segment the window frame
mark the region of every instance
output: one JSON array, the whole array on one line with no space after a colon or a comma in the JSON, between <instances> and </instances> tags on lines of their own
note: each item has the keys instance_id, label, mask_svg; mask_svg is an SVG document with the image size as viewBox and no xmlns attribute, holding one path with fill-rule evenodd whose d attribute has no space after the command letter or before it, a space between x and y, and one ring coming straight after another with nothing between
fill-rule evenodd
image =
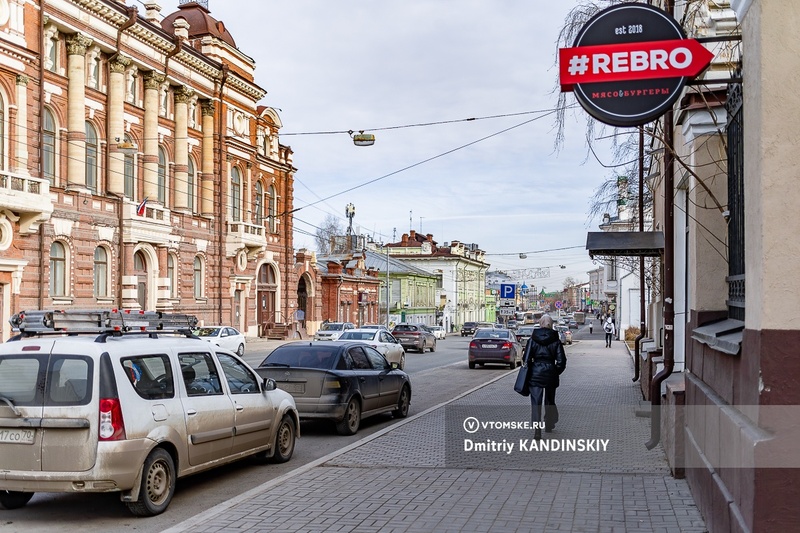
<instances>
[{"instance_id":1,"label":"window frame","mask_svg":"<svg viewBox=\"0 0 800 533\"><path fill-rule=\"evenodd\" d=\"M110 293L109 288L109 263L110 255L105 246L96 246L93 261L93 280L94 278L93 294L95 298L108 298ZM98 259L98 250L104 254L104 258Z\"/></svg>"},{"instance_id":2,"label":"window frame","mask_svg":"<svg viewBox=\"0 0 800 533\"><path fill-rule=\"evenodd\" d=\"M195 300L203 299L205 294L204 279L205 281L205 262L201 255L195 255L193 262L193 271L194 293Z\"/></svg>"},{"instance_id":3,"label":"window frame","mask_svg":"<svg viewBox=\"0 0 800 533\"><path fill-rule=\"evenodd\" d=\"M231 170L230 185L231 192L230 197L231 219L234 222L241 222L241 193L242 175L238 168L234 166Z\"/></svg>"},{"instance_id":4,"label":"window frame","mask_svg":"<svg viewBox=\"0 0 800 533\"><path fill-rule=\"evenodd\" d=\"M170 299L176 299L178 296L178 259L175 253L167 253L167 271L169 283L169 295Z\"/></svg>"},{"instance_id":5,"label":"window frame","mask_svg":"<svg viewBox=\"0 0 800 533\"><path fill-rule=\"evenodd\" d=\"M68 260L69 256L68 252L68 248L65 243L59 240L55 240L51 243L49 255L49 297L63 297L68 295L67 287L68 273ZM59 257L54 257L54 249L60 249L63 255Z\"/></svg>"},{"instance_id":6,"label":"window frame","mask_svg":"<svg viewBox=\"0 0 800 533\"><path fill-rule=\"evenodd\" d=\"M136 154L131 153L131 154L126 153L124 156L123 170L124 188L124 193L125 197L131 200L135 199L137 194L136 179ZM132 139L127 133L124 137L124 141L127 143L133 143Z\"/></svg>"},{"instance_id":7,"label":"window frame","mask_svg":"<svg viewBox=\"0 0 800 533\"><path fill-rule=\"evenodd\" d=\"M166 206L167 200L167 157L165 148L159 145L158 150L157 186L157 200L162 206Z\"/></svg>"},{"instance_id":8,"label":"window frame","mask_svg":"<svg viewBox=\"0 0 800 533\"><path fill-rule=\"evenodd\" d=\"M88 119L85 123L85 182L86 188L95 193L98 193L99 141L97 130L93 124Z\"/></svg>"},{"instance_id":9,"label":"window frame","mask_svg":"<svg viewBox=\"0 0 800 533\"><path fill-rule=\"evenodd\" d=\"M43 114L42 127L42 177L48 179L51 185L55 185L57 173L57 151L58 125L54 112L45 106ZM47 129L52 124L52 129Z\"/></svg>"}]
</instances>

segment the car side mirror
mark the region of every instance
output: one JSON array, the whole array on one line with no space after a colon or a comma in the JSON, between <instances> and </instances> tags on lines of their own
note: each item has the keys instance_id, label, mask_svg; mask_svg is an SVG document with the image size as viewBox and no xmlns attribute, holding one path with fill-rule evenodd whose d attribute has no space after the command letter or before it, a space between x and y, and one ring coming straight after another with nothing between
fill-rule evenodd
<instances>
[{"instance_id":1,"label":"car side mirror","mask_svg":"<svg viewBox=\"0 0 800 533\"><path fill-rule=\"evenodd\" d=\"M275 380L271 378L265 378L263 382L263 389L265 392L268 391L272 391L277 389L277 384Z\"/></svg>"}]
</instances>

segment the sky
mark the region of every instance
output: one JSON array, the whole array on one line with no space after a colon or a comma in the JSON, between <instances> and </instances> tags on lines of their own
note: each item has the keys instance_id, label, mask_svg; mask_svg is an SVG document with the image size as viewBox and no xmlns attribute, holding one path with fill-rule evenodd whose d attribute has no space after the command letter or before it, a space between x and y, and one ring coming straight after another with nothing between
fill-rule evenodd
<instances>
[{"instance_id":1,"label":"sky","mask_svg":"<svg viewBox=\"0 0 800 533\"><path fill-rule=\"evenodd\" d=\"M555 63L557 35L576 0L382 0L378 2L343 0L209 0L209 13L230 31L239 49L256 61L256 83L268 92L261 104L276 108L283 123L279 142L292 148L295 168L295 248L316 249L313 235L328 213L336 216L346 228L345 205L355 205L354 228L380 242L396 242L411 229L429 235L440 245L455 240L480 246L492 270L514 271L550 267L550 278L521 280L549 291L562 289L566 276L586 283L589 270L596 268L585 249L587 231L597 231L598 220L589 219L589 205L596 188L610 176L611 151L601 139L596 146L598 160L587 154L584 111L578 109L567 113L565 144L557 151L554 144L557 71ZM356 147L347 133L317 134L325 131L374 133L374 146ZM163 16L177 10L178 0L161 0Z\"/></svg>"}]
</instances>

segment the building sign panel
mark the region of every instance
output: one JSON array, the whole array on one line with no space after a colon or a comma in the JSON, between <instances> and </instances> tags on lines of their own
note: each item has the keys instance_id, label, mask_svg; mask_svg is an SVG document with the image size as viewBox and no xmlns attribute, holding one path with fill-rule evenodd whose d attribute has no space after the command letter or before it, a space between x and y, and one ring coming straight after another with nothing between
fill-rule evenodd
<instances>
[{"instance_id":1,"label":"building sign panel","mask_svg":"<svg viewBox=\"0 0 800 533\"><path fill-rule=\"evenodd\" d=\"M559 50L560 82L563 91L574 91L576 98L585 110L597 120L610 125L624 127L641 125L655 120L672 107L687 81L701 73L711 62L714 55L694 39L687 39L681 26L664 11L646 4L628 3L613 6L601 11L589 20L576 37L573 47Z\"/></svg>"}]
</instances>

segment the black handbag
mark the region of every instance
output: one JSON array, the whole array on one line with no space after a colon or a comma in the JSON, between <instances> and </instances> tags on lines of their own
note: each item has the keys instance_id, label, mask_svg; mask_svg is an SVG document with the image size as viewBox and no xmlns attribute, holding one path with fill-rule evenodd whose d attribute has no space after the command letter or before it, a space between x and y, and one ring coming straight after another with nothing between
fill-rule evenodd
<instances>
[{"instance_id":1,"label":"black handbag","mask_svg":"<svg viewBox=\"0 0 800 533\"><path fill-rule=\"evenodd\" d=\"M518 393L524 396L530 396L529 376L528 372L529 368L529 364L528 357L529 359L530 339L526 345L525 354L522 367L520 367L514 386L514 390Z\"/></svg>"}]
</instances>

